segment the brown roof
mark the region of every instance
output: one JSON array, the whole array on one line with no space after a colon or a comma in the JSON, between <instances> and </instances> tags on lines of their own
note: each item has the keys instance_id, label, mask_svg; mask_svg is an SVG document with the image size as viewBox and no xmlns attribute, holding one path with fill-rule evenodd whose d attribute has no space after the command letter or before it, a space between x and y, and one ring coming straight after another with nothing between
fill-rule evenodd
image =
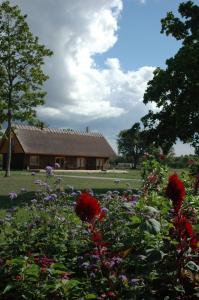
<instances>
[{"instance_id":1,"label":"brown roof","mask_svg":"<svg viewBox=\"0 0 199 300\"><path fill-rule=\"evenodd\" d=\"M112 157L116 155L111 147L102 134L97 133L72 131L73 130L53 129L47 128L41 129L31 126L15 125L14 131L25 153L36 154L75 156L100 157Z\"/></svg>"}]
</instances>

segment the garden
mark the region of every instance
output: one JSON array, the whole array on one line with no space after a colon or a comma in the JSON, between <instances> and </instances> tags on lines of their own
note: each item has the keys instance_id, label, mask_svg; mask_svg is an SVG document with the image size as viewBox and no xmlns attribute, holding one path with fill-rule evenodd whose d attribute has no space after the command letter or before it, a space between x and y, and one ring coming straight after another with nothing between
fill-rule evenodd
<instances>
[{"instance_id":1,"label":"garden","mask_svg":"<svg viewBox=\"0 0 199 300\"><path fill-rule=\"evenodd\" d=\"M45 177L38 174L29 174L29 177L37 187L29 200L22 202L18 206L18 202L25 192L25 185L19 194L12 190L7 197L8 207L2 207L0 217L0 299L9 300L16 299L83 299L128 299L137 300L145 299L149 300L158 299L170 300L177 299L199 299L199 263L198 256L199 244L198 240L199 198L198 194L199 182L197 161L190 161L187 170L180 173L170 172L162 159L147 154L142 164L141 174L142 180L138 188L134 190L131 185L119 189L115 181L115 188L102 190L65 185L62 175L56 176L53 168L47 165Z\"/></svg>"}]
</instances>

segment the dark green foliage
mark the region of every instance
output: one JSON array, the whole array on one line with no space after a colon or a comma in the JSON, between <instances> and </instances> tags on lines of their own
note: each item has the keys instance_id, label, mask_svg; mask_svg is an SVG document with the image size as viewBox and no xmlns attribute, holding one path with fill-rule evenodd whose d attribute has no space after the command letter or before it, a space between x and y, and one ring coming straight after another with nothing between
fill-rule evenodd
<instances>
[{"instance_id":1,"label":"dark green foliage","mask_svg":"<svg viewBox=\"0 0 199 300\"><path fill-rule=\"evenodd\" d=\"M121 153L128 161L133 163L133 168L135 168L136 169L140 158L144 153L146 151L146 147L143 139L141 130L140 125L140 123L135 123L130 129L124 130L119 133L117 143L118 141L118 147L119 153Z\"/></svg>"},{"instance_id":2,"label":"dark green foliage","mask_svg":"<svg viewBox=\"0 0 199 300\"><path fill-rule=\"evenodd\" d=\"M165 18L161 20L162 26L161 33L165 33L172 36L182 42L182 46L173 58L172 57L166 61L166 69L157 68L154 72L154 77L148 84L144 97L144 103L154 102L160 111L156 112L150 111L142 120L152 139L159 145L165 144L166 149L176 142L177 136L184 142L192 142L195 147L198 143L199 127L199 45L199 6L190 1L179 4L179 12L181 18L175 17L170 11Z\"/></svg>"}]
</instances>

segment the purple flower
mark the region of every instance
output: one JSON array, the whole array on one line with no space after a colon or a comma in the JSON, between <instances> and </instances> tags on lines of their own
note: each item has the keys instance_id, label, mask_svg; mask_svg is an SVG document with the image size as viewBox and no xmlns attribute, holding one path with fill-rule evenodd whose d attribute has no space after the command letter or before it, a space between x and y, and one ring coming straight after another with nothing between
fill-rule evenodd
<instances>
[{"instance_id":1,"label":"purple flower","mask_svg":"<svg viewBox=\"0 0 199 300\"><path fill-rule=\"evenodd\" d=\"M84 262L81 266L86 269L89 268L89 264L90 266L89 262Z\"/></svg>"},{"instance_id":2,"label":"purple flower","mask_svg":"<svg viewBox=\"0 0 199 300\"><path fill-rule=\"evenodd\" d=\"M51 194L47 196L43 199L46 201L52 201L57 199L57 195L55 194Z\"/></svg>"},{"instance_id":3,"label":"purple flower","mask_svg":"<svg viewBox=\"0 0 199 300\"><path fill-rule=\"evenodd\" d=\"M8 213L12 213L11 214L17 211L17 207L10 207L12 208L8 209Z\"/></svg>"},{"instance_id":4,"label":"purple flower","mask_svg":"<svg viewBox=\"0 0 199 300\"><path fill-rule=\"evenodd\" d=\"M119 191L115 190L113 192L114 195L119 195Z\"/></svg>"},{"instance_id":5,"label":"purple flower","mask_svg":"<svg viewBox=\"0 0 199 300\"><path fill-rule=\"evenodd\" d=\"M57 195L56 194L52 194L50 195L51 199L52 200L56 200L57 199Z\"/></svg>"},{"instance_id":6,"label":"purple flower","mask_svg":"<svg viewBox=\"0 0 199 300\"><path fill-rule=\"evenodd\" d=\"M17 198L17 193L15 192L10 192L9 194L9 198L12 200L16 198Z\"/></svg>"},{"instance_id":7,"label":"purple flower","mask_svg":"<svg viewBox=\"0 0 199 300\"><path fill-rule=\"evenodd\" d=\"M36 204L37 202L37 200L36 199L32 199L31 202L32 204Z\"/></svg>"},{"instance_id":8,"label":"purple flower","mask_svg":"<svg viewBox=\"0 0 199 300\"><path fill-rule=\"evenodd\" d=\"M115 184L119 184L121 180L119 179L115 179L114 182Z\"/></svg>"},{"instance_id":9,"label":"purple flower","mask_svg":"<svg viewBox=\"0 0 199 300\"><path fill-rule=\"evenodd\" d=\"M122 262L122 258L118 257L113 257L113 258L110 263L110 266L113 267L118 265Z\"/></svg>"},{"instance_id":10,"label":"purple flower","mask_svg":"<svg viewBox=\"0 0 199 300\"><path fill-rule=\"evenodd\" d=\"M127 275L121 274L119 277L123 282L128 281L127 277L125 276Z\"/></svg>"},{"instance_id":11,"label":"purple flower","mask_svg":"<svg viewBox=\"0 0 199 300\"><path fill-rule=\"evenodd\" d=\"M69 185L67 185L67 188L69 192L73 192L74 191L74 187Z\"/></svg>"},{"instance_id":12,"label":"purple flower","mask_svg":"<svg viewBox=\"0 0 199 300\"><path fill-rule=\"evenodd\" d=\"M113 195L112 194L112 191L107 191L106 195L107 194L109 196Z\"/></svg>"},{"instance_id":13,"label":"purple flower","mask_svg":"<svg viewBox=\"0 0 199 300\"><path fill-rule=\"evenodd\" d=\"M104 207L100 210L106 213L109 211L107 208Z\"/></svg>"},{"instance_id":14,"label":"purple flower","mask_svg":"<svg viewBox=\"0 0 199 300\"><path fill-rule=\"evenodd\" d=\"M54 169L50 166L46 166L46 168L45 168L47 176L52 176L55 174L53 173Z\"/></svg>"},{"instance_id":15,"label":"purple flower","mask_svg":"<svg viewBox=\"0 0 199 300\"><path fill-rule=\"evenodd\" d=\"M40 185L43 183L40 181L42 180L38 179L34 181L35 184Z\"/></svg>"},{"instance_id":16,"label":"purple flower","mask_svg":"<svg viewBox=\"0 0 199 300\"><path fill-rule=\"evenodd\" d=\"M45 197L44 196L44 201L50 201L51 199L50 195L49 195Z\"/></svg>"},{"instance_id":17,"label":"purple flower","mask_svg":"<svg viewBox=\"0 0 199 300\"><path fill-rule=\"evenodd\" d=\"M59 183L63 180L62 177L57 177L56 179L56 183Z\"/></svg>"},{"instance_id":18,"label":"purple flower","mask_svg":"<svg viewBox=\"0 0 199 300\"><path fill-rule=\"evenodd\" d=\"M5 219L5 221L9 221L7 222L11 221L12 217L12 215L13 214L10 213L6 214Z\"/></svg>"},{"instance_id":19,"label":"purple flower","mask_svg":"<svg viewBox=\"0 0 199 300\"><path fill-rule=\"evenodd\" d=\"M134 202L137 202L139 199L139 195L133 194L135 195L133 195L131 200Z\"/></svg>"},{"instance_id":20,"label":"purple flower","mask_svg":"<svg viewBox=\"0 0 199 300\"><path fill-rule=\"evenodd\" d=\"M73 197L77 196L77 193L76 192L72 192L70 196Z\"/></svg>"},{"instance_id":21,"label":"purple flower","mask_svg":"<svg viewBox=\"0 0 199 300\"><path fill-rule=\"evenodd\" d=\"M139 279L131 279L131 281L130 281L133 286L134 286L138 285L139 281Z\"/></svg>"},{"instance_id":22,"label":"purple flower","mask_svg":"<svg viewBox=\"0 0 199 300\"><path fill-rule=\"evenodd\" d=\"M56 169L60 168L60 164L59 163L55 163L54 168L55 166L55 170Z\"/></svg>"}]
</instances>

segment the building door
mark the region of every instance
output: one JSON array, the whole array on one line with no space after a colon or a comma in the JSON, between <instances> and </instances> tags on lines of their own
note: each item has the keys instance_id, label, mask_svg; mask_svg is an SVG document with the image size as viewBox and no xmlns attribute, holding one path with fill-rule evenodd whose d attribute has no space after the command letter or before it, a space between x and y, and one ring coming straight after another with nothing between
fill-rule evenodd
<instances>
[{"instance_id":1,"label":"building door","mask_svg":"<svg viewBox=\"0 0 199 300\"><path fill-rule=\"evenodd\" d=\"M55 163L58 163L59 164L61 169L65 169L65 158L63 157L56 157L55 159Z\"/></svg>"},{"instance_id":2,"label":"building door","mask_svg":"<svg viewBox=\"0 0 199 300\"><path fill-rule=\"evenodd\" d=\"M87 158L86 163L86 168L91 170L95 170L96 168L96 158Z\"/></svg>"}]
</instances>

